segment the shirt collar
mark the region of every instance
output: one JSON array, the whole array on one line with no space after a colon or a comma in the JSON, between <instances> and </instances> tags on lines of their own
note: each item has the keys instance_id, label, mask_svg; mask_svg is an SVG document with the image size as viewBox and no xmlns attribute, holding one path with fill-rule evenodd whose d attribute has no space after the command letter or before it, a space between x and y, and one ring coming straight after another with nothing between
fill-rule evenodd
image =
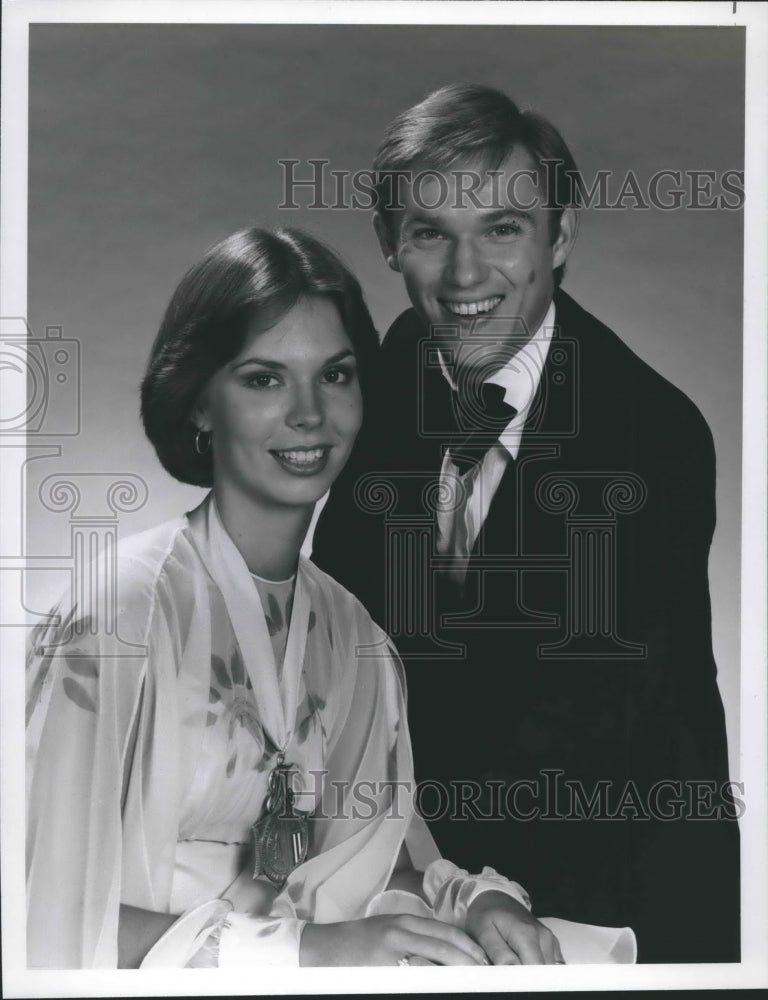
<instances>
[{"instance_id":1,"label":"shirt collar","mask_svg":"<svg viewBox=\"0 0 768 1000\"><path fill-rule=\"evenodd\" d=\"M536 394L553 335L555 323L555 304L551 302L543 321L534 335L510 360L507 364L492 375L485 381L503 386L505 392L504 401L517 409L515 424L524 419Z\"/></svg>"},{"instance_id":2,"label":"shirt collar","mask_svg":"<svg viewBox=\"0 0 768 1000\"><path fill-rule=\"evenodd\" d=\"M551 302L543 320L533 337L513 356L505 366L484 381L502 386L505 391L504 401L519 411L513 422L517 423L526 414L536 393L553 335L555 323L555 304ZM439 361L442 373L454 391L457 385L443 359L442 354L438 351Z\"/></svg>"},{"instance_id":3,"label":"shirt collar","mask_svg":"<svg viewBox=\"0 0 768 1000\"><path fill-rule=\"evenodd\" d=\"M509 453L513 459L517 459L526 419L540 382L555 327L555 304L551 302L543 320L533 337L510 360L506 365L488 378L486 382L501 385L505 391L504 401L515 407L517 413L500 435L498 445ZM442 372L452 389L456 388L451 373L438 352Z\"/></svg>"}]
</instances>

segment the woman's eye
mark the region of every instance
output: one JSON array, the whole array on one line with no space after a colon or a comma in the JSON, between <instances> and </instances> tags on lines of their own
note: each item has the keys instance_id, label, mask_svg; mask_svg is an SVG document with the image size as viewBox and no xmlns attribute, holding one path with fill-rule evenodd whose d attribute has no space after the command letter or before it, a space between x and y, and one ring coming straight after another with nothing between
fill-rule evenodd
<instances>
[{"instance_id":1,"label":"woman's eye","mask_svg":"<svg viewBox=\"0 0 768 1000\"><path fill-rule=\"evenodd\" d=\"M336 366L326 370L323 374L322 381L331 384L348 384L352 379L354 374L353 369L345 366Z\"/></svg>"},{"instance_id":2,"label":"woman's eye","mask_svg":"<svg viewBox=\"0 0 768 1000\"><path fill-rule=\"evenodd\" d=\"M279 384L279 380L276 375L270 372L261 371L250 374L245 381L245 386L261 389L270 388Z\"/></svg>"}]
</instances>

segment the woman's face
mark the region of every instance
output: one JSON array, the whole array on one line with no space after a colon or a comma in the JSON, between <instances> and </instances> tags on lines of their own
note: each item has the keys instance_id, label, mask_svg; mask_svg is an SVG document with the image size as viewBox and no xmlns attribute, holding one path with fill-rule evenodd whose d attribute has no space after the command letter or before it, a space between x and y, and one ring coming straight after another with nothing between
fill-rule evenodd
<instances>
[{"instance_id":1,"label":"woman's face","mask_svg":"<svg viewBox=\"0 0 768 1000\"><path fill-rule=\"evenodd\" d=\"M240 353L213 375L203 393L196 414L197 426L212 433L214 487L273 508L312 505L327 491L346 463L362 421L362 399L353 348L335 304L325 297L302 298L270 330L250 332Z\"/></svg>"}]
</instances>

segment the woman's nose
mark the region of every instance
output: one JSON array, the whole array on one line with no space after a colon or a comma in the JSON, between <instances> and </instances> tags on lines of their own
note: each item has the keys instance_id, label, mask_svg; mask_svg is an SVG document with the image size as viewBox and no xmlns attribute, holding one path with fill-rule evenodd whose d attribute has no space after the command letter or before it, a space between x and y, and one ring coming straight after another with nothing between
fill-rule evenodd
<instances>
[{"instance_id":1,"label":"woman's nose","mask_svg":"<svg viewBox=\"0 0 768 1000\"><path fill-rule=\"evenodd\" d=\"M306 386L297 386L293 396L290 409L286 421L290 427L311 429L320 426L324 421L324 410L320 386L308 385Z\"/></svg>"}]
</instances>

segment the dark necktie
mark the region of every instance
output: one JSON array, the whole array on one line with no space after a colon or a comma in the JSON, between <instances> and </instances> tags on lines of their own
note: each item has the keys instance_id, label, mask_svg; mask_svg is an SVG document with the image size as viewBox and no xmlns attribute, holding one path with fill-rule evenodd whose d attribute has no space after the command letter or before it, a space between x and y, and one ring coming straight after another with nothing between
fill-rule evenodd
<instances>
[{"instance_id":1,"label":"dark necktie","mask_svg":"<svg viewBox=\"0 0 768 1000\"><path fill-rule=\"evenodd\" d=\"M503 387L494 383L484 383L470 395L464 396L454 392L454 409L457 416L457 424L462 425L465 429L458 431L449 443L450 458L462 476L481 461L489 449L498 439L500 435L517 413L516 408L504 402L505 391Z\"/></svg>"}]
</instances>

